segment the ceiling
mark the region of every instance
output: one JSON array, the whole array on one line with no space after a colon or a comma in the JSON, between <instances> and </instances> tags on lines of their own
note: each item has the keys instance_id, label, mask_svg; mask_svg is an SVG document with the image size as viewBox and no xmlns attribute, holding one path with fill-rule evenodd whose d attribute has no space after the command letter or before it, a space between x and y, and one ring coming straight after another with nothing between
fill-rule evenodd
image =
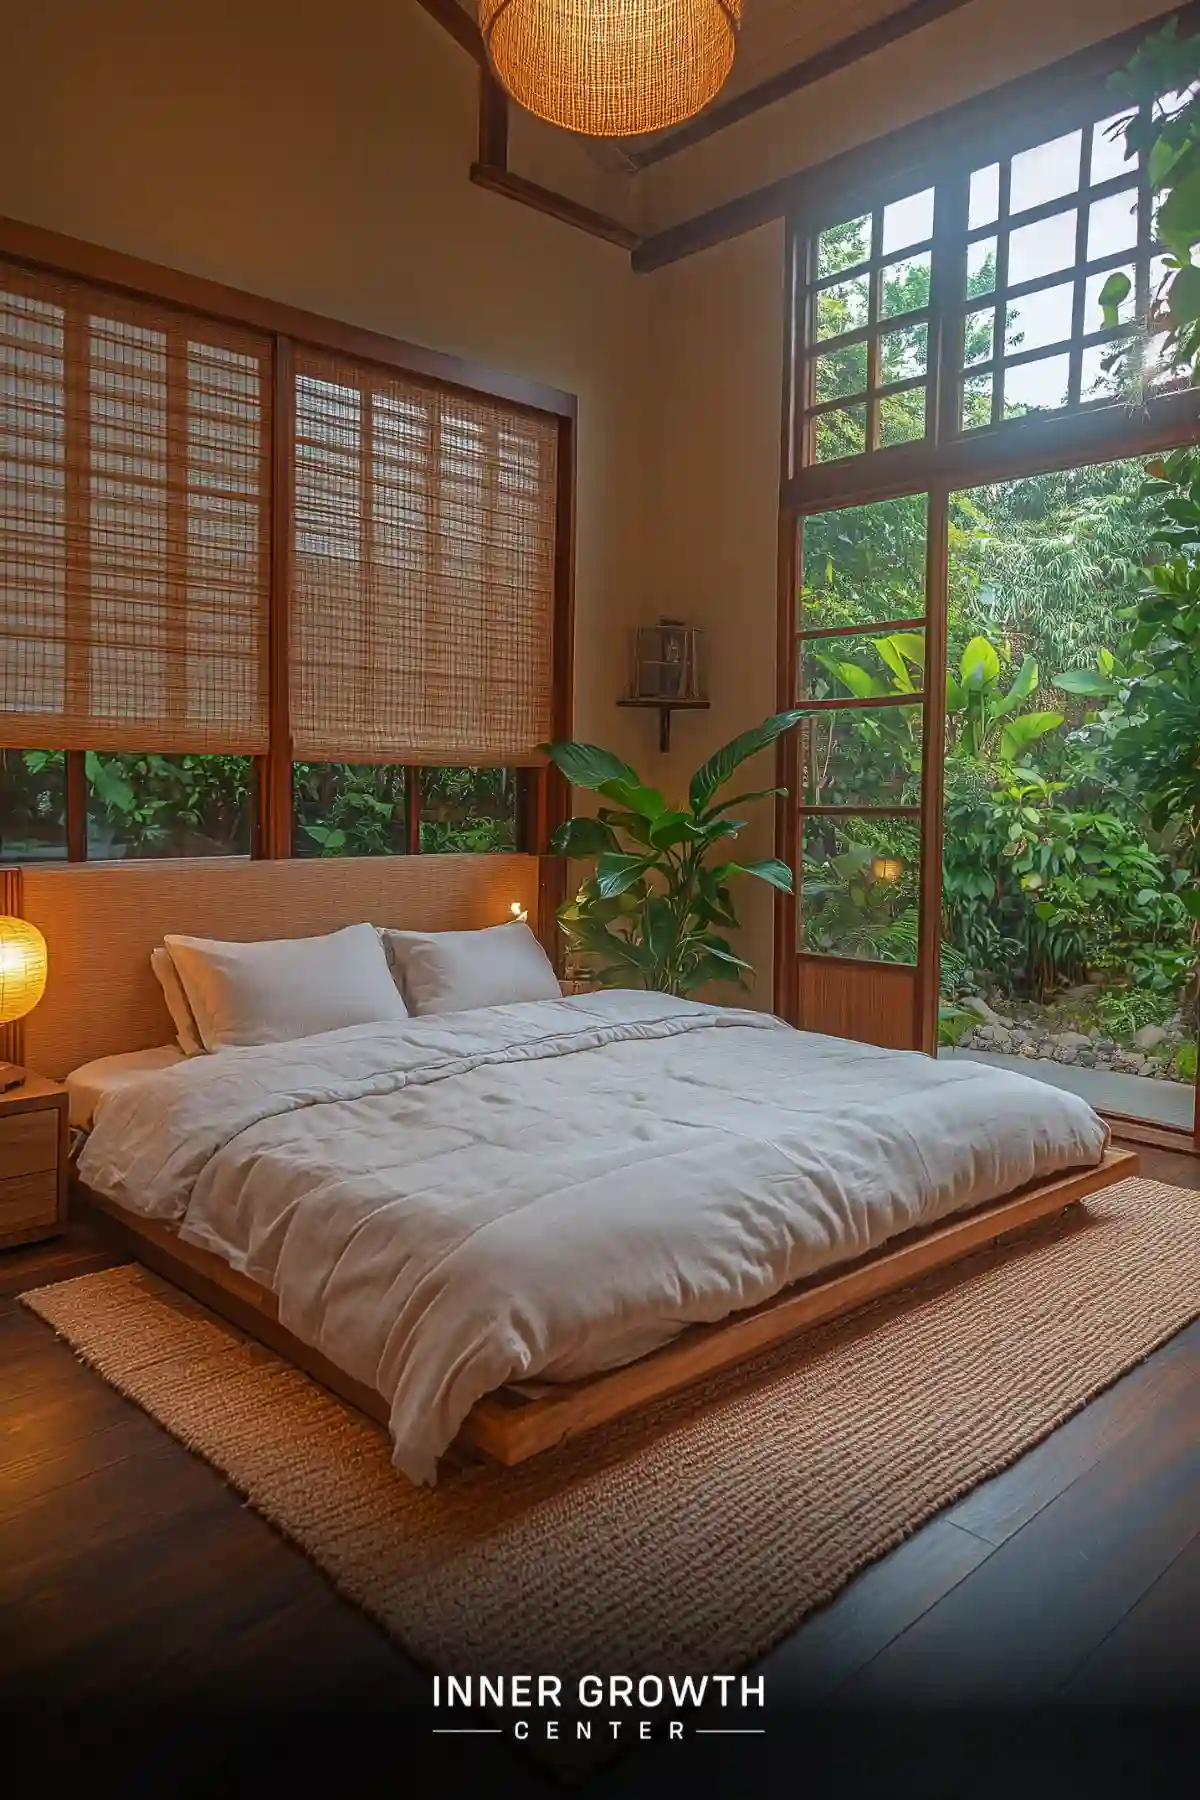
<instances>
[{"instance_id":1,"label":"ceiling","mask_svg":"<svg viewBox=\"0 0 1200 1800\"><path fill-rule=\"evenodd\" d=\"M734 69L721 95L727 99L863 30L890 15L907 9L912 0L744 0L743 28Z\"/></svg>"}]
</instances>

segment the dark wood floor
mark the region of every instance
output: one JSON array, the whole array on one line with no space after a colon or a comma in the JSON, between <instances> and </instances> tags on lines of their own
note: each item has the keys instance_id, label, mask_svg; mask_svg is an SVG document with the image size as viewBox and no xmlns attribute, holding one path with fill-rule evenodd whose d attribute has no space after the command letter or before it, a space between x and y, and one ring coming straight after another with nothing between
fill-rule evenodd
<instances>
[{"instance_id":1,"label":"dark wood floor","mask_svg":"<svg viewBox=\"0 0 1200 1800\"><path fill-rule=\"evenodd\" d=\"M816 1796L921 1795L924 1800L1187 1792L1200 1766L1200 1321L1089 1406L1010 1470L968 1495L861 1577L765 1659L767 1735L638 1747L587 1783L589 1797L655 1795L684 1781L701 1794L742 1794L750 1784ZM42 1778L119 1777L125 1794L218 1795L287 1783L292 1792L427 1793L555 1794L563 1789L504 1740L430 1738L429 1681L211 1472L78 1362L14 1297L25 1288L102 1267L115 1258L77 1227L62 1242L0 1256L0 1710L8 1759L17 1745ZM1200 1161L1144 1151L1144 1172L1200 1190Z\"/></svg>"}]
</instances>

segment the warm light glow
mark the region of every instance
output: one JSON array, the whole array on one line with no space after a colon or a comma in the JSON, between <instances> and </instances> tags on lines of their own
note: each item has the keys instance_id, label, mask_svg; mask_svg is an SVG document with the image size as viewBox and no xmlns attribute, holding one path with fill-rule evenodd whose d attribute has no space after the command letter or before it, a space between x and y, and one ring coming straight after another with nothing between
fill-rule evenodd
<instances>
[{"instance_id":1,"label":"warm light glow","mask_svg":"<svg viewBox=\"0 0 1200 1800\"><path fill-rule=\"evenodd\" d=\"M519 922L528 922L528 916L527 911L519 900L511 903L510 912L514 921Z\"/></svg>"},{"instance_id":2,"label":"warm light glow","mask_svg":"<svg viewBox=\"0 0 1200 1800\"><path fill-rule=\"evenodd\" d=\"M904 867L902 859L882 856L878 856L872 859L872 873L876 879L883 882L892 883L898 882L902 876Z\"/></svg>"},{"instance_id":3,"label":"warm light glow","mask_svg":"<svg viewBox=\"0 0 1200 1800\"><path fill-rule=\"evenodd\" d=\"M26 921L10 916L0 916L0 1025L16 1021L32 1011L44 994L47 975L47 947L40 931Z\"/></svg>"},{"instance_id":4,"label":"warm light glow","mask_svg":"<svg viewBox=\"0 0 1200 1800\"><path fill-rule=\"evenodd\" d=\"M634 136L675 125L698 112L717 95L732 69L744 0L479 0L479 22L495 74L507 91L529 112L567 129L591 136Z\"/></svg>"}]
</instances>

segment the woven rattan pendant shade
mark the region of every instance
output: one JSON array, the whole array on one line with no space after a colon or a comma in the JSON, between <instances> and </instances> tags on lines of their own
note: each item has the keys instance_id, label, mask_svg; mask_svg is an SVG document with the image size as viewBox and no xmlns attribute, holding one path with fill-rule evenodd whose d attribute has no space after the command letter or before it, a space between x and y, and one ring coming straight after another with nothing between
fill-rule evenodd
<instances>
[{"instance_id":1,"label":"woven rattan pendant shade","mask_svg":"<svg viewBox=\"0 0 1200 1800\"><path fill-rule=\"evenodd\" d=\"M496 75L508 92L531 113L567 129L591 136L634 136L675 125L701 110L718 93L732 69L744 0L479 0L480 24Z\"/></svg>"}]
</instances>

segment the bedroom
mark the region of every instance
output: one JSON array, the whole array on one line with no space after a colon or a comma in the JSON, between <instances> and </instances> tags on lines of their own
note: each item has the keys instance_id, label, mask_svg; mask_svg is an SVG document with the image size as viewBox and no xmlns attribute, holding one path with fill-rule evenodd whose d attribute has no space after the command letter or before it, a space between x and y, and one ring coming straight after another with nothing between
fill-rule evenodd
<instances>
[{"instance_id":1,"label":"bedroom","mask_svg":"<svg viewBox=\"0 0 1200 1800\"><path fill-rule=\"evenodd\" d=\"M811 1785L854 1791L896 1765L931 1792L1002 1790L1059 1759L1095 1785L1194 1699L1196 1245L1194 1132L1066 1088L935 1049L946 973L939 852L952 758L896 754L890 722L921 717L925 745L947 732L936 681L849 708L809 685L813 583L797 523L917 496L920 574L894 606L815 622L866 642L906 632L935 671L952 652L951 498L1056 472L1148 458L1194 441L1194 394L1170 385L1137 408L1083 402L1082 369L1106 333L1071 313L1066 407L963 432L953 396L984 389L988 359L953 362L956 293L937 292L894 328L886 269L932 267L1069 214L1070 256L1027 278L993 261L994 312L1030 312L987 397L1003 414L1006 375L1055 360L1030 299L1151 263L1149 206L1130 248L1088 243L1091 211L1140 187L1093 128L1116 111L1106 84L1160 20L1159 4L834 6L749 0L734 76L682 143L587 140L540 123L481 80L469 14L412 0L193 8L54 0L9 30L1 241L10 377L4 524L4 746L0 913L36 924L49 950L44 993L0 1042L35 1078L0 1097L10 1180L53 1189L48 1234L0 1252L6 1420L4 1668L11 1727L64 1758L110 1759L140 1721L148 1792L172 1785L150 1744L182 1732L206 1792L253 1738L302 1763L351 1726L362 1781L379 1765L390 1715L447 1781L554 1792L561 1771L514 1748L515 1717L471 1714L472 1739L431 1738L432 1675L708 1677L766 1677L767 1732L673 1743L651 1693L628 1712L662 1740L585 1774L599 1794L686 1771L756 1780L800 1731L813 1743ZM736 859L799 876L800 904L753 875L731 888L743 924L707 931L755 970L752 988L701 988L702 1007L569 981L554 912L586 871L550 850L562 820L597 804L546 766L546 739L604 746L672 802L720 745L791 708L807 717L701 803L782 784L796 803L754 802ZM422 1433L437 1411L411 1382L458 1349L393 1330L413 1244L379 1255L359 1211L383 1184L393 1212L444 1179L453 1210L546 1190L547 1219L466 1268L492 1336L508 1301L538 1345L533 1391L511 1398L515 1364L455 1401L409 1459L421 1478L474 1405L476 1436L427 1489L395 1470L376 1418L405 1392ZM280 949L272 1002L321 1037L317 989L340 1028L368 1034L355 983L418 1016L385 1024L433 1080L360 1038L340 1101L300 1109L294 1019L249 1046L231 1014L263 973L200 946L186 994L206 1052L102 1102L64 1210L63 1077L104 1057L169 1048L175 1032L149 958L167 942L309 940L367 924L401 932L399 984L360 937L320 974ZM277 1410L247 1386L233 1413L273 1454L235 1463L217 1391L188 1375L152 1394L119 1365L133 1307L192 1284L211 1328L290 1385ZM805 888L832 835L883 810L916 846L870 844L875 897L909 884L920 937L910 957L876 960L807 941ZM275 1271L266 1177L284 1165L326 1184L314 1216L347 1232L321 1331L307 1324L298 1238ZM180 1156L220 1118L228 1141L178 1218L146 1212L148 1178L115 1174L173 1094ZM702 634L696 706L629 706L633 634L667 614ZM867 310L832 356L788 330L790 247L812 240L813 279ZM812 718L850 723L835 813L813 812L804 738ZM439 934L493 927L521 948L489 998ZM1156 1227L1068 1277L1103 1206L1130 1192ZM972 1305L981 1280L1031 1337L1028 1363L998 1366ZM869 430L878 448L811 461L809 422L786 392ZM1079 148L1070 181L1020 202L1021 157L1069 137ZM821 1546L789 1520L815 1506L812 1433L842 1458ZM384 1445L378 1476L299 1515L289 1469L312 1492ZM874 1384L892 1355L938 1381L932 1410ZM775 1203L793 1167L818 1190L809 1237ZM566 1010L493 1041L513 978L523 1006ZM994 215L952 219L989 168L1005 171ZM871 241L826 274L821 243L863 218ZM1133 1155L1093 1197L1049 1190ZM808 74L757 109L739 98L797 65ZM1105 1700L1112 1717L1081 1744L1076 1711ZM603 1562L589 1563L564 1507L577 1502ZM304 1147L287 1121L299 1110L333 1121ZM590 1048L541 1055L565 1017ZM632 1171L659 1146L649 1218ZM413 487L413 432L442 446ZM205 536L204 496L217 486L225 535ZM989 1228L970 1205L1026 1207ZM402 1119L422 1149L386 1157ZM247 1115L252 1064L271 1116ZM869 1383L836 1433L837 1397ZM872 1723L846 1756L849 1710ZM916 218L931 190L949 228ZM142 480L122 520L115 486ZM448 1555L418 1554L432 1524ZM54 1732L79 1695L78 1731Z\"/></svg>"}]
</instances>

